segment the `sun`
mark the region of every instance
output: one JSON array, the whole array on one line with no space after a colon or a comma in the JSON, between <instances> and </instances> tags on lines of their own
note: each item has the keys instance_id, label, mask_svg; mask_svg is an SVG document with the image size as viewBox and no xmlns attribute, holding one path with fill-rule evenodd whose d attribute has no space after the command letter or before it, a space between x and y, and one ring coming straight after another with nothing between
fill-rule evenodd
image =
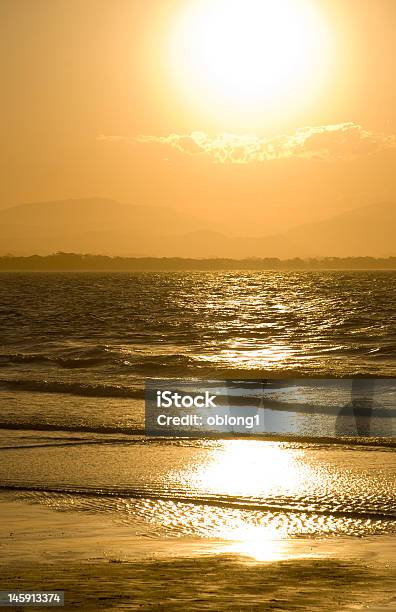
<instances>
[{"instance_id":1,"label":"sun","mask_svg":"<svg viewBox=\"0 0 396 612\"><path fill-rule=\"evenodd\" d=\"M311 0L186 0L171 29L170 44L170 69L178 90L188 95L195 104L203 103L219 112L245 112L267 111L276 106L298 104L310 95L322 80L328 68L329 58L329 34L323 17Z\"/></svg>"}]
</instances>

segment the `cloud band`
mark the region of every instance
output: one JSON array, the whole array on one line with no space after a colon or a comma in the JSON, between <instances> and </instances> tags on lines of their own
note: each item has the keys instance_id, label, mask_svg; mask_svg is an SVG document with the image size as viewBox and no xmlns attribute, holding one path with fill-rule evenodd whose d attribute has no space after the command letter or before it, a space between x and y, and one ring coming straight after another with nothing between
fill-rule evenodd
<instances>
[{"instance_id":1,"label":"cloud band","mask_svg":"<svg viewBox=\"0 0 396 612\"><path fill-rule=\"evenodd\" d=\"M350 159L387 149L396 148L396 136L366 130L358 124L351 122L337 124L299 128L293 135L285 135L269 138L265 138L247 134L241 135L226 133L212 137L201 131L195 131L189 134L179 134L175 133L165 136L141 135L135 137L99 135L98 140L117 143L122 142L132 144L158 144L173 148L181 153L189 155L209 155L216 163L227 163L242 164L295 157L324 160Z\"/></svg>"}]
</instances>

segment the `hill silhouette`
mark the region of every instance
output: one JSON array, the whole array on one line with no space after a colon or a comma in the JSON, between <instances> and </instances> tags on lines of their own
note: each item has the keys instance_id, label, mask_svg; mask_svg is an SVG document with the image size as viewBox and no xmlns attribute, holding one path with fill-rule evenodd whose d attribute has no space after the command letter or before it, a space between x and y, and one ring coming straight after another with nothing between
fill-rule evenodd
<instances>
[{"instance_id":1,"label":"hill silhouette","mask_svg":"<svg viewBox=\"0 0 396 612\"><path fill-rule=\"evenodd\" d=\"M201 229L210 228L210 223L167 207L157 206L143 206L122 204L114 200L102 198L88 198L28 203L0 210L0 248L2 253L8 252L22 254L48 254L59 250L97 253L130 255L144 253L148 236L155 244L159 237Z\"/></svg>"},{"instance_id":2,"label":"hill silhouette","mask_svg":"<svg viewBox=\"0 0 396 612\"><path fill-rule=\"evenodd\" d=\"M392 203L383 203L355 209L320 222L305 224L276 235L266 236L263 227L263 237L230 237L221 232L221 228L213 227L208 220L200 219L168 207L126 205L113 200L100 198L88 198L23 204L0 211L0 254L28 255L35 254L47 255L58 251L123 256L213 258L277 257L282 258L305 257L388 257L396 254L394 237L396 228L396 206Z\"/></svg>"}]
</instances>

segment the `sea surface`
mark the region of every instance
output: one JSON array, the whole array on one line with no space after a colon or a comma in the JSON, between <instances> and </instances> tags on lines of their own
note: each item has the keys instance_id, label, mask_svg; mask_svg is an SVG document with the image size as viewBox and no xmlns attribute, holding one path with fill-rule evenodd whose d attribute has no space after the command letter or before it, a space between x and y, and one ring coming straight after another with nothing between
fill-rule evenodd
<instances>
[{"instance_id":1,"label":"sea surface","mask_svg":"<svg viewBox=\"0 0 396 612\"><path fill-rule=\"evenodd\" d=\"M57 509L109 514L117 521L132 525L136 532L147 538L192 536L222 538L252 542L273 537L354 535L361 536L396 533L396 474L395 439L389 428L394 420L385 412L395 410L396 318L396 272L329 272L35 273L0 273L0 499L17 498ZM211 379L318 378L325 381L356 376L371 376L381 380L381 404L386 425L379 425L378 438L319 441L321 435L329 436L329 417L324 418L316 396L310 401L302 432L315 438L315 443L298 434L292 440L155 438L144 435L143 383L145 378Z\"/></svg>"}]
</instances>

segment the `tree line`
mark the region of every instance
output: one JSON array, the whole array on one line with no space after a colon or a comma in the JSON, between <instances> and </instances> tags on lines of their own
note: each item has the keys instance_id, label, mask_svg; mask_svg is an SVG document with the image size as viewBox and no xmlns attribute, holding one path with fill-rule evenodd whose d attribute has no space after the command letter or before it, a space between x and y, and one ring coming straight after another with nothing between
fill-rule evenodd
<instances>
[{"instance_id":1,"label":"tree line","mask_svg":"<svg viewBox=\"0 0 396 612\"><path fill-rule=\"evenodd\" d=\"M200 259L171 257L126 257L58 252L50 255L14 256L10 255L0 256L0 270L6 271L151 271L206 270L210 271L221 270L381 270L396 270L396 257L379 258L371 257L348 257L298 258L287 259L250 257L243 259L219 258L204 258Z\"/></svg>"}]
</instances>

